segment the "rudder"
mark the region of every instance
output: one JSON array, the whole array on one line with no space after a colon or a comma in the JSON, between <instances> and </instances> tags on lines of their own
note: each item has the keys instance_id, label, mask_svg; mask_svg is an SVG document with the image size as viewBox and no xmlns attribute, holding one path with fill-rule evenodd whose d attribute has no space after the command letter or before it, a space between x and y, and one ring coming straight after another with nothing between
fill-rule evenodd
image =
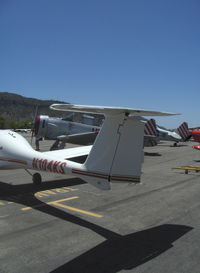
<instances>
[{"instance_id":1,"label":"rudder","mask_svg":"<svg viewBox=\"0 0 200 273\"><path fill-rule=\"evenodd\" d=\"M188 128L188 124L185 122L183 122L177 129L178 134L180 135L183 141L186 141L190 139L191 135Z\"/></svg>"},{"instance_id":2,"label":"rudder","mask_svg":"<svg viewBox=\"0 0 200 273\"><path fill-rule=\"evenodd\" d=\"M106 179L110 182L133 182L135 183L140 182L141 166L143 159L143 146L144 124L140 119L140 117L128 116L124 113L123 114L113 115L107 116L100 133L97 137L96 141L84 165L88 172L92 175L96 176L97 180Z\"/></svg>"}]
</instances>

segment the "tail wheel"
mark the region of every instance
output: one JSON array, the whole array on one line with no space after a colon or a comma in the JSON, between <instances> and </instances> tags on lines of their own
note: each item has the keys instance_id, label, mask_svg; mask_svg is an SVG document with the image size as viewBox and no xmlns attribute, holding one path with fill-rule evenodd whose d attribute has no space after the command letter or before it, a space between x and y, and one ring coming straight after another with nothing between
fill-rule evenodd
<instances>
[{"instance_id":1,"label":"tail wheel","mask_svg":"<svg viewBox=\"0 0 200 273\"><path fill-rule=\"evenodd\" d=\"M34 173L32 177L33 184L38 186L39 185L42 183L42 178L40 174L41 173Z\"/></svg>"}]
</instances>

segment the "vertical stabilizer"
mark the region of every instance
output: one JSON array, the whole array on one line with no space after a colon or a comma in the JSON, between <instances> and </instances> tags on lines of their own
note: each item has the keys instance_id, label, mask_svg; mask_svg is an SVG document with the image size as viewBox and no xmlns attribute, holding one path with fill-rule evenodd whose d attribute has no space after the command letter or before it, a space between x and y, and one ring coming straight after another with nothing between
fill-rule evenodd
<instances>
[{"instance_id":1,"label":"vertical stabilizer","mask_svg":"<svg viewBox=\"0 0 200 273\"><path fill-rule=\"evenodd\" d=\"M144 131L144 133L145 135L156 136L154 137L158 136L157 128L156 124L155 119L149 119L145 124Z\"/></svg>"},{"instance_id":2,"label":"vertical stabilizer","mask_svg":"<svg viewBox=\"0 0 200 273\"><path fill-rule=\"evenodd\" d=\"M140 117L129 116L124 113L120 114L112 115L107 115L104 123L99 135L97 137L94 145L88 157L84 166L86 170L87 170L85 174L97 179L100 185L102 180L106 180L110 182L134 182L136 183L140 181L141 167L143 160L143 145L144 127L144 123L140 121Z\"/></svg>"},{"instance_id":3,"label":"vertical stabilizer","mask_svg":"<svg viewBox=\"0 0 200 273\"><path fill-rule=\"evenodd\" d=\"M186 141L190 139L191 135L188 128L188 124L185 122L183 122L177 129L178 134L180 135L183 141Z\"/></svg>"},{"instance_id":4,"label":"vertical stabilizer","mask_svg":"<svg viewBox=\"0 0 200 273\"><path fill-rule=\"evenodd\" d=\"M155 119L150 119L145 123L144 130L144 146L153 146L157 145L158 141L158 133Z\"/></svg>"}]
</instances>

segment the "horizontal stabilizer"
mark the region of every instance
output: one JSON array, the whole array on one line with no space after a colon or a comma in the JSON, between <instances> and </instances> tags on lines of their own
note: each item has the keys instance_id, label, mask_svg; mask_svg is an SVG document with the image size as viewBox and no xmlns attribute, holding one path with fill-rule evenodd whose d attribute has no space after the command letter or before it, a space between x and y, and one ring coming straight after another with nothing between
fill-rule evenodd
<instances>
[{"instance_id":1,"label":"horizontal stabilizer","mask_svg":"<svg viewBox=\"0 0 200 273\"><path fill-rule=\"evenodd\" d=\"M168 116L177 115L179 114L163 112L147 110L138 109L124 108L117 107L97 106L78 105L68 104L52 104L49 108L53 110L64 111L83 112L86 113L96 113L110 115L122 114L125 113L130 115L141 116Z\"/></svg>"},{"instance_id":2,"label":"horizontal stabilizer","mask_svg":"<svg viewBox=\"0 0 200 273\"><path fill-rule=\"evenodd\" d=\"M98 133L98 131L94 132L87 132L76 134L66 135L62 135L57 137L58 140L64 142L64 143L68 143L80 145L87 145L92 144L95 140L96 137Z\"/></svg>"}]
</instances>

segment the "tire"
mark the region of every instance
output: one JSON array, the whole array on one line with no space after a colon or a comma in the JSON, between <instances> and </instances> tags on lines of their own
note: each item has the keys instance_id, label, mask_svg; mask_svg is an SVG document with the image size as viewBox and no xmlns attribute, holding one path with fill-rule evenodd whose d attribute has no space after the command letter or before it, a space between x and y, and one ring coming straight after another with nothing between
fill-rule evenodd
<instances>
[{"instance_id":1,"label":"tire","mask_svg":"<svg viewBox=\"0 0 200 273\"><path fill-rule=\"evenodd\" d=\"M41 185L42 181L42 177L41 177L40 173L34 173L32 178L33 184L37 186L40 185Z\"/></svg>"}]
</instances>

